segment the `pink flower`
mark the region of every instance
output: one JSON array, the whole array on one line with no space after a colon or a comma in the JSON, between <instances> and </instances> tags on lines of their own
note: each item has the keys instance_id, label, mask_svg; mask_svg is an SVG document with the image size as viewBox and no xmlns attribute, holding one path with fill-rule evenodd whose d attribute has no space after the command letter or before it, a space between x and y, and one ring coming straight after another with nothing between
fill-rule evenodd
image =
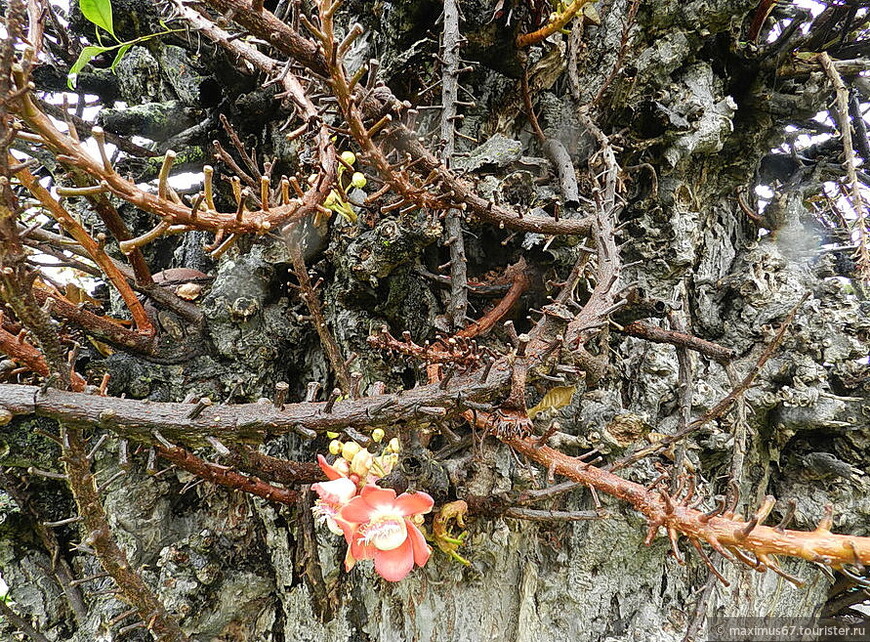
<instances>
[{"instance_id":1,"label":"pink flower","mask_svg":"<svg viewBox=\"0 0 870 642\"><path fill-rule=\"evenodd\" d=\"M345 534L345 530L353 526L344 523L338 512L357 494L357 486L353 481L345 477L339 477L330 481L313 484L311 488L318 494L319 499L315 501L312 511L318 520L326 523L331 532L340 535Z\"/></svg>"},{"instance_id":2,"label":"pink flower","mask_svg":"<svg viewBox=\"0 0 870 642\"><path fill-rule=\"evenodd\" d=\"M318 454L317 457L318 463L320 467L329 480L336 480L342 478L348 478L350 470L348 462L342 458L338 458L334 465L330 465L323 455Z\"/></svg>"},{"instance_id":3,"label":"pink flower","mask_svg":"<svg viewBox=\"0 0 870 642\"><path fill-rule=\"evenodd\" d=\"M343 527L345 536L350 547L346 565L351 567L354 560L374 559L376 573L389 581L400 581L413 569L414 565L423 566L428 561L431 551L419 529L409 517L425 514L433 508L434 500L425 492L405 493L397 497L395 491L369 484L363 487L359 495L353 498L338 511L339 523L351 524L351 528Z\"/></svg>"}]
</instances>

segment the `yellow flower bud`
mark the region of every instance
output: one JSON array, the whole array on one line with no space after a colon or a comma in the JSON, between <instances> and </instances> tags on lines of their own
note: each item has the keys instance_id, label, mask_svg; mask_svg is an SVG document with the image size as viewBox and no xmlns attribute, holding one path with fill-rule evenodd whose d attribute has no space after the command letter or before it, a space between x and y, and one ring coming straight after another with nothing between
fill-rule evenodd
<instances>
[{"instance_id":1,"label":"yellow flower bud","mask_svg":"<svg viewBox=\"0 0 870 642\"><path fill-rule=\"evenodd\" d=\"M340 458L336 460L336 461L332 466L338 473L344 476L348 476L350 473L350 465L348 461Z\"/></svg>"},{"instance_id":2,"label":"yellow flower bud","mask_svg":"<svg viewBox=\"0 0 870 642\"><path fill-rule=\"evenodd\" d=\"M390 440L386 450L390 452L397 453L401 450L400 442L398 438L395 437Z\"/></svg>"},{"instance_id":3,"label":"yellow flower bud","mask_svg":"<svg viewBox=\"0 0 870 642\"><path fill-rule=\"evenodd\" d=\"M352 461L354 457L361 449L360 445L352 441L350 441L343 444L341 453L342 457L348 461Z\"/></svg>"},{"instance_id":4,"label":"yellow flower bud","mask_svg":"<svg viewBox=\"0 0 870 642\"><path fill-rule=\"evenodd\" d=\"M355 187L360 189L365 187L367 183L367 180L365 176L362 172L354 172L351 179L351 184Z\"/></svg>"},{"instance_id":5,"label":"yellow flower bud","mask_svg":"<svg viewBox=\"0 0 870 642\"><path fill-rule=\"evenodd\" d=\"M385 435L385 431L380 428L376 428L371 432L371 437L374 442L379 443L384 439Z\"/></svg>"},{"instance_id":6,"label":"yellow flower bud","mask_svg":"<svg viewBox=\"0 0 870 642\"><path fill-rule=\"evenodd\" d=\"M338 438L339 434L339 433L328 431L327 430L326 435L329 439L334 439Z\"/></svg>"},{"instance_id":7,"label":"yellow flower bud","mask_svg":"<svg viewBox=\"0 0 870 642\"><path fill-rule=\"evenodd\" d=\"M360 476L360 478L364 478L368 475L372 465L373 457L371 453L364 449L360 449L353 458L350 464L350 471Z\"/></svg>"},{"instance_id":8,"label":"yellow flower bud","mask_svg":"<svg viewBox=\"0 0 870 642\"><path fill-rule=\"evenodd\" d=\"M329 450L330 454L334 455L338 455L342 450L342 443L336 439L333 439L329 444Z\"/></svg>"},{"instance_id":9,"label":"yellow flower bud","mask_svg":"<svg viewBox=\"0 0 870 642\"><path fill-rule=\"evenodd\" d=\"M354 153L348 150L341 153L341 159L348 165L355 165L356 157Z\"/></svg>"}]
</instances>

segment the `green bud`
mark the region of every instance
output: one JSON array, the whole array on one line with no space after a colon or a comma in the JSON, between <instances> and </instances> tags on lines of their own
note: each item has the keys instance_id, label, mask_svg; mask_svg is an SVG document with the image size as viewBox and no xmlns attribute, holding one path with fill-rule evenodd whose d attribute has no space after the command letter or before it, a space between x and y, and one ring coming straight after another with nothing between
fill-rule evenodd
<instances>
[{"instance_id":1,"label":"green bud","mask_svg":"<svg viewBox=\"0 0 870 642\"><path fill-rule=\"evenodd\" d=\"M362 172L354 172L351 179L351 184L355 187L360 189L365 187L367 183L367 180L365 176Z\"/></svg>"}]
</instances>

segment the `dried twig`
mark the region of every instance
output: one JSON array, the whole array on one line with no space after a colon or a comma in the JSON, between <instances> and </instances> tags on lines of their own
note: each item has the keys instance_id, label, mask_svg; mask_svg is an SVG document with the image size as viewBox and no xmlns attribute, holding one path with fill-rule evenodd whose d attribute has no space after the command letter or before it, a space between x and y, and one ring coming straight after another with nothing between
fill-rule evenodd
<instances>
[{"instance_id":1,"label":"dried twig","mask_svg":"<svg viewBox=\"0 0 870 642\"><path fill-rule=\"evenodd\" d=\"M868 232L868 217L867 206L861 193L861 185L857 177L856 164L849 111L849 93L834 63L827 52L819 53L817 59L834 87L836 109L843 146L844 154L844 165L851 195L851 204L856 216L854 226L857 230L859 239L856 255L859 273L863 279L870 279L870 232Z\"/></svg>"},{"instance_id":2,"label":"dried twig","mask_svg":"<svg viewBox=\"0 0 870 642\"><path fill-rule=\"evenodd\" d=\"M611 465L611 470L617 470L658 452L662 451L708 423L723 415L731 406L740 397L748 390L763 367L776 351L783 340L790 325L798 311L809 296L809 293L804 295L782 323L777 334L760 355L750 371L734 389L705 414L687 425L684 429L663 438L652 445L619 459Z\"/></svg>"},{"instance_id":3,"label":"dried twig","mask_svg":"<svg viewBox=\"0 0 870 642\"><path fill-rule=\"evenodd\" d=\"M720 363L727 363L735 357L735 352L731 349L686 333L662 328L642 321L634 321L623 326L622 331L626 334L657 343L668 343L678 347L693 350L711 358Z\"/></svg>"},{"instance_id":4,"label":"dried twig","mask_svg":"<svg viewBox=\"0 0 870 642\"><path fill-rule=\"evenodd\" d=\"M442 73L442 104L440 128L442 148L442 159L449 168L452 164L452 158L455 151L455 118L457 111L461 38L459 20L459 11L456 0L444 0L441 58L443 66ZM445 221L445 234L450 254L451 289L448 312L456 329L464 326L468 306L467 271L461 211L456 209L449 209Z\"/></svg>"},{"instance_id":5,"label":"dried twig","mask_svg":"<svg viewBox=\"0 0 870 642\"><path fill-rule=\"evenodd\" d=\"M297 495L296 491L278 487L252 476L243 475L226 466L219 465L203 460L181 447L168 447L160 445L156 447L158 454L178 467L187 471L202 479L227 488L239 490L276 502L291 505L295 503Z\"/></svg>"}]
</instances>

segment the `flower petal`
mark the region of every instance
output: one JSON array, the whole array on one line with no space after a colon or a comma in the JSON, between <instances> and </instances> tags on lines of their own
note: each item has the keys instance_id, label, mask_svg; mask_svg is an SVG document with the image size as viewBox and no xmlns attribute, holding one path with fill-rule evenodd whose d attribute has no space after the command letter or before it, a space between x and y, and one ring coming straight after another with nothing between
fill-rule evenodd
<instances>
[{"instance_id":1,"label":"flower petal","mask_svg":"<svg viewBox=\"0 0 870 642\"><path fill-rule=\"evenodd\" d=\"M394 582L403 579L414 568L414 554L411 541L407 538L404 543L399 547L395 549L387 551L376 551L374 558L375 560L375 569L378 574L386 580Z\"/></svg>"},{"instance_id":2,"label":"flower petal","mask_svg":"<svg viewBox=\"0 0 870 642\"><path fill-rule=\"evenodd\" d=\"M317 457L318 463L326 476L330 480L336 480L340 478L344 477L329 464L323 455L318 454Z\"/></svg>"},{"instance_id":3,"label":"flower petal","mask_svg":"<svg viewBox=\"0 0 870 642\"><path fill-rule=\"evenodd\" d=\"M341 508L339 512L341 518L347 521L360 524L369 522L375 509L365 500L364 496L356 496Z\"/></svg>"},{"instance_id":4,"label":"flower petal","mask_svg":"<svg viewBox=\"0 0 870 642\"><path fill-rule=\"evenodd\" d=\"M431 549L428 545L422 533L411 521L406 519L406 524L408 532L408 540L412 543L413 556L415 564L422 567L426 564L431 554Z\"/></svg>"},{"instance_id":5,"label":"flower petal","mask_svg":"<svg viewBox=\"0 0 870 642\"><path fill-rule=\"evenodd\" d=\"M397 498L395 504L399 510L401 515L406 516L417 514L424 514L430 512L434 504L433 498L425 492L416 492L414 493L404 493Z\"/></svg>"},{"instance_id":6,"label":"flower petal","mask_svg":"<svg viewBox=\"0 0 870 642\"><path fill-rule=\"evenodd\" d=\"M377 549L372 545L365 542L364 538L354 531L352 538L350 541L349 553L355 560L364 560L373 558Z\"/></svg>"},{"instance_id":7,"label":"flower petal","mask_svg":"<svg viewBox=\"0 0 870 642\"><path fill-rule=\"evenodd\" d=\"M332 519L342 532L337 534L343 534L349 546L354 539L359 525L358 524L349 522L337 515Z\"/></svg>"},{"instance_id":8,"label":"flower petal","mask_svg":"<svg viewBox=\"0 0 870 642\"><path fill-rule=\"evenodd\" d=\"M355 566L357 560L353 556L349 547L346 553L344 563L345 571L348 572Z\"/></svg>"},{"instance_id":9,"label":"flower petal","mask_svg":"<svg viewBox=\"0 0 870 642\"><path fill-rule=\"evenodd\" d=\"M378 512L392 512L396 503L396 495L395 490L387 488L381 488L373 484L366 484L363 488L360 494L369 505Z\"/></svg>"},{"instance_id":10,"label":"flower petal","mask_svg":"<svg viewBox=\"0 0 870 642\"><path fill-rule=\"evenodd\" d=\"M350 501L356 494L357 490L356 485L350 480L344 477L340 477L331 481L313 484L311 488L317 493L321 500L334 505L343 505Z\"/></svg>"},{"instance_id":11,"label":"flower petal","mask_svg":"<svg viewBox=\"0 0 870 642\"><path fill-rule=\"evenodd\" d=\"M334 518L330 517L326 517L325 522L328 528L333 534L338 535L343 535L344 533L342 528L338 524Z\"/></svg>"}]
</instances>

